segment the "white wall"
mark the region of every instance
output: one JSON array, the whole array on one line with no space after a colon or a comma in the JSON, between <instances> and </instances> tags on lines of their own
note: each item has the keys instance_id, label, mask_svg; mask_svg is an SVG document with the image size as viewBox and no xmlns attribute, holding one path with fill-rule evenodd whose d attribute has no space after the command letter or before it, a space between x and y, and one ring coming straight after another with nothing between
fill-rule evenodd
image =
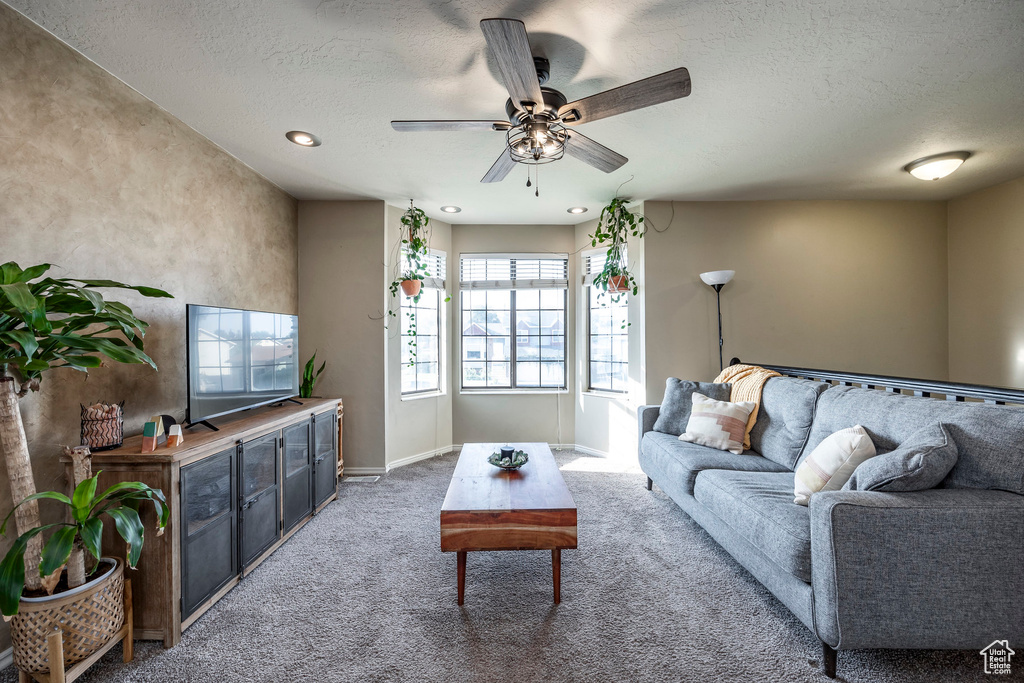
<instances>
[{"instance_id":1,"label":"white wall","mask_svg":"<svg viewBox=\"0 0 1024 683\"><path fill-rule=\"evenodd\" d=\"M453 403L453 439L455 443L502 441L527 441L567 444L574 443L574 409L573 400L576 389L575 373L571 371L575 363L575 322L576 288L570 287L567 298L566 329L567 378L568 390L563 392L540 391L505 393L461 393L460 356L461 326L458 292L453 290L452 381ZM469 225L452 225L452 249L450 270L456 282L459 255L463 253L511 252L515 253L534 252L569 253L574 251L574 225ZM569 282L575 282L578 266L575 258L569 260Z\"/></svg>"},{"instance_id":2,"label":"white wall","mask_svg":"<svg viewBox=\"0 0 1024 683\"><path fill-rule=\"evenodd\" d=\"M606 455L618 461L635 462L637 441L637 409L646 400L645 379L645 335L644 314L647 285L645 275L645 255L646 239L630 238L627 242L627 251L631 268L640 290L637 295L629 294L629 370L630 386L628 394L619 394L590 391L586 385L588 373L588 307L583 285L582 269L574 282L578 297L576 358L577 388L575 395L575 443L586 450ZM575 226L576 249L582 252L592 248L590 236L595 230L599 220L595 219ZM643 205L629 208L643 216ZM582 265L581 253L574 257L579 269Z\"/></svg>"},{"instance_id":3,"label":"white wall","mask_svg":"<svg viewBox=\"0 0 1024 683\"><path fill-rule=\"evenodd\" d=\"M388 294L387 304L397 315L387 320L385 373L387 386L386 407L385 461L388 468L448 450L452 445L452 383L450 351L452 347L452 303L442 303L442 323L446 329L442 340L441 357L442 393L403 399L401 392L400 296L394 299ZM397 275L397 262L402 234L401 217L405 209L388 205L386 209L385 264L385 288ZM458 263L451 255L451 225L431 218L428 227L430 231L430 248L445 252L448 256L446 287L447 291L442 300L457 287Z\"/></svg>"}]
</instances>

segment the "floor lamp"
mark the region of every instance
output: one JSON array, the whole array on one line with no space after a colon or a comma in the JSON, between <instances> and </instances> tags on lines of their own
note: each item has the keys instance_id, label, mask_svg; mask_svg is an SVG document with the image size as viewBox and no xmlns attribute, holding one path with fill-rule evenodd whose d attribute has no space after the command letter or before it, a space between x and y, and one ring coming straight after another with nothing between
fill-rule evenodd
<instances>
[{"instance_id":1,"label":"floor lamp","mask_svg":"<svg viewBox=\"0 0 1024 683\"><path fill-rule=\"evenodd\" d=\"M707 272L700 274L702 281L713 288L716 292L718 311L719 350L720 364L720 370L724 370L723 353L723 349L724 341L722 331L722 322L720 293L722 288L732 279L735 274L735 270L720 270Z\"/></svg>"}]
</instances>

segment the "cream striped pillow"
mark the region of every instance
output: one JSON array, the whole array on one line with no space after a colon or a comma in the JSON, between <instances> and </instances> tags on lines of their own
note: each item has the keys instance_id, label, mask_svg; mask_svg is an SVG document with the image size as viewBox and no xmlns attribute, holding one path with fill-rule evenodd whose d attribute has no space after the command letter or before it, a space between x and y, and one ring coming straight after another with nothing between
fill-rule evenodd
<instances>
[{"instance_id":1,"label":"cream striped pillow","mask_svg":"<svg viewBox=\"0 0 1024 683\"><path fill-rule=\"evenodd\" d=\"M795 472L795 503L806 506L812 494L823 491L840 490L861 463L875 456L876 450L870 437L861 425L857 425L836 432L822 441L800 465Z\"/></svg>"},{"instance_id":2,"label":"cream striped pillow","mask_svg":"<svg viewBox=\"0 0 1024 683\"><path fill-rule=\"evenodd\" d=\"M685 433L679 436L680 440L731 452L735 454L742 454L744 449L744 440L747 422L750 414L758 404L754 402L728 402L711 399L704 395L696 392L692 394L692 407Z\"/></svg>"}]
</instances>

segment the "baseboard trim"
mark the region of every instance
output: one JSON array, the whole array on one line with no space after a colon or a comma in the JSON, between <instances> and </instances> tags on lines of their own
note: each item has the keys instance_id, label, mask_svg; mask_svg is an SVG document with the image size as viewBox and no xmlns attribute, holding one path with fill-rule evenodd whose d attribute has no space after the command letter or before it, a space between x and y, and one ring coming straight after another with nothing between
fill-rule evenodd
<instances>
[{"instance_id":1,"label":"baseboard trim","mask_svg":"<svg viewBox=\"0 0 1024 683\"><path fill-rule=\"evenodd\" d=\"M13 665L13 647L10 647L0 653L0 671L1 671Z\"/></svg>"},{"instance_id":2,"label":"baseboard trim","mask_svg":"<svg viewBox=\"0 0 1024 683\"><path fill-rule=\"evenodd\" d=\"M379 467L353 467L345 466L344 471L345 475L359 476L374 475L382 475L386 474L386 469Z\"/></svg>"},{"instance_id":3,"label":"baseboard trim","mask_svg":"<svg viewBox=\"0 0 1024 683\"><path fill-rule=\"evenodd\" d=\"M578 444L576 444L571 447L575 450L588 455L598 457L606 458L610 457L610 454L606 452L591 448Z\"/></svg>"},{"instance_id":4,"label":"baseboard trim","mask_svg":"<svg viewBox=\"0 0 1024 683\"><path fill-rule=\"evenodd\" d=\"M388 464L386 468L387 471L437 456L451 452L456 449L456 445L448 445L429 451L399 459Z\"/></svg>"}]
</instances>

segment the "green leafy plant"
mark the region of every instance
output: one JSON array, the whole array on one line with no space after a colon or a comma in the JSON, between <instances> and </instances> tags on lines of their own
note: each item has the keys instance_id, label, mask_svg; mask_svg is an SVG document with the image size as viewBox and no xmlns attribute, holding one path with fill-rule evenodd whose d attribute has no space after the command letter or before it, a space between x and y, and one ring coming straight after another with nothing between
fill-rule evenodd
<instances>
[{"instance_id":1,"label":"green leafy plant","mask_svg":"<svg viewBox=\"0 0 1024 683\"><path fill-rule=\"evenodd\" d=\"M418 281L420 286L411 298L414 303L419 303L422 293L422 285L429 276L426 261L429 254L429 233L427 229L430 218L410 200L410 207L401 217L401 223L406 228L399 243L398 256L399 263L398 276L389 284L389 291L393 299L398 296L404 282ZM415 365L417 341L416 315L414 310L408 310L406 314L408 322L407 333L411 338L409 344L410 355L409 366ZM398 317L395 308L389 308L387 316ZM444 302L450 301L450 297L445 297Z\"/></svg>"},{"instance_id":2,"label":"green leafy plant","mask_svg":"<svg viewBox=\"0 0 1024 683\"><path fill-rule=\"evenodd\" d=\"M626 242L629 237L643 238L645 230L643 225L644 217L633 213L626 207L627 199L617 197L602 209L595 233L590 236L592 246L608 245L603 269L594 279L594 287L604 293L610 294L612 302L617 302L629 293L636 295L638 291L638 284L626 261Z\"/></svg>"},{"instance_id":3,"label":"green leafy plant","mask_svg":"<svg viewBox=\"0 0 1024 683\"><path fill-rule=\"evenodd\" d=\"M304 367L300 385L300 398L312 398L314 386L320 375L324 372L326 361L322 363L319 369L314 372L316 355L316 350Z\"/></svg>"},{"instance_id":4,"label":"green leafy plant","mask_svg":"<svg viewBox=\"0 0 1024 683\"><path fill-rule=\"evenodd\" d=\"M44 499L55 500L69 508L71 521L37 526L20 534L0 564L0 612L7 616L16 615L26 582L24 557L29 541L45 531L54 530L45 544L38 570L41 577L54 573L67 563L73 551L77 548L86 550L96 561L92 571L98 567L101 554L101 542L105 515L113 520L117 532L127 544L127 564L134 568L140 559L144 538L144 529L138 510L139 505L148 500L152 502L156 510L158 535L162 533L168 522L170 511L162 491L138 482L123 482L113 485L101 494L96 493L99 473L79 483L70 499L64 494L51 491L37 493L27 497L9 514L0 527L0 533L5 535L10 518L21 505Z\"/></svg>"},{"instance_id":5,"label":"green leafy plant","mask_svg":"<svg viewBox=\"0 0 1024 683\"><path fill-rule=\"evenodd\" d=\"M104 357L120 363L146 363L155 368L154 362L144 351L143 338L148 324L134 315L129 307L122 303L105 300L97 288L117 288L134 290L147 297L171 297L170 293L151 287L127 285L109 280L42 277L51 269L51 264L40 264L22 270L14 261L0 265L0 374L16 373L21 381L19 397L31 390L38 390L41 373L52 368L67 367L82 371L102 366Z\"/></svg>"},{"instance_id":6,"label":"green leafy plant","mask_svg":"<svg viewBox=\"0 0 1024 683\"><path fill-rule=\"evenodd\" d=\"M143 338L149 325L137 317L126 304L105 299L98 290L107 288L133 290L146 297L171 298L169 293L152 287L127 285L113 280L48 277L51 264L39 264L23 269L13 261L0 265L0 420L0 446L3 450L14 500L22 500L16 519L19 534L39 527L38 503L30 497L36 493L30 457L18 400L29 391L38 391L43 372L57 368L68 368L84 372L103 365L105 358L120 363L144 363L156 368L154 361L144 352ZM25 554L28 585L32 590L41 586L38 574L43 539L31 536Z\"/></svg>"}]
</instances>

